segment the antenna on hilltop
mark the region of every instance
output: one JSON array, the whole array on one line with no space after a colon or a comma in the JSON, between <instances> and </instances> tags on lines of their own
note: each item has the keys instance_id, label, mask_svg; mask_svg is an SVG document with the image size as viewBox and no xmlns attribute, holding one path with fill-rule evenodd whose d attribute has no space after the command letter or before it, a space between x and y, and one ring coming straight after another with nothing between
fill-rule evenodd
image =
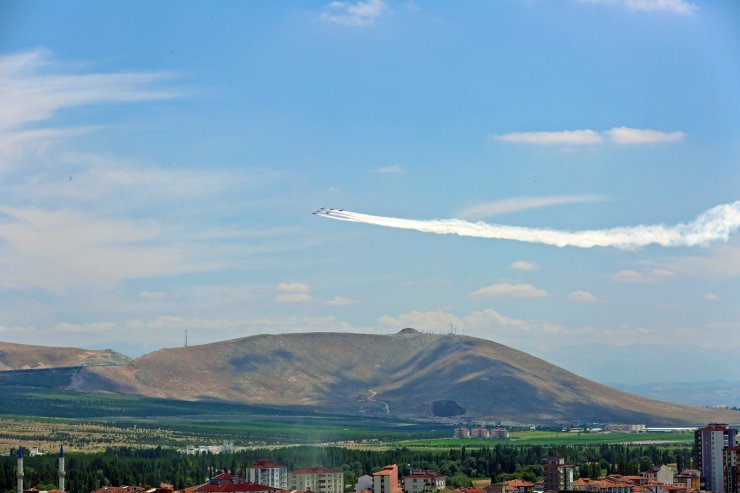
<instances>
[{"instance_id":1,"label":"antenna on hilltop","mask_svg":"<svg viewBox=\"0 0 740 493\"><path fill-rule=\"evenodd\" d=\"M185 348L189 347L188 346L188 331L189 330L185 329Z\"/></svg>"}]
</instances>

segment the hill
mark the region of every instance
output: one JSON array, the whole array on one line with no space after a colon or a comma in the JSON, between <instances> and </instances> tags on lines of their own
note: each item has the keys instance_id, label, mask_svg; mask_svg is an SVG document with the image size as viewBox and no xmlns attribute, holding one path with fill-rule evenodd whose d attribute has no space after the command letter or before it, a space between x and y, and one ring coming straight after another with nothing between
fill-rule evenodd
<instances>
[{"instance_id":1,"label":"hill","mask_svg":"<svg viewBox=\"0 0 740 493\"><path fill-rule=\"evenodd\" d=\"M523 352L486 340L462 336L421 334L411 328L394 335L331 333L305 333L255 336L185 348L164 349L142 356L125 368L85 367L76 376L71 388L86 391L110 391L150 396L197 400L222 400L261 405L301 407L323 412L404 417L443 417L535 422L618 422L660 425L705 423L714 420L740 422L740 412L697 408L652 400L619 391L583 378Z\"/></svg>"},{"instance_id":2,"label":"hill","mask_svg":"<svg viewBox=\"0 0 740 493\"><path fill-rule=\"evenodd\" d=\"M51 347L0 342L0 371L7 370L18 370L41 369L95 365L127 365L133 360L129 357L109 349L99 350L87 350L75 348Z\"/></svg>"}]
</instances>

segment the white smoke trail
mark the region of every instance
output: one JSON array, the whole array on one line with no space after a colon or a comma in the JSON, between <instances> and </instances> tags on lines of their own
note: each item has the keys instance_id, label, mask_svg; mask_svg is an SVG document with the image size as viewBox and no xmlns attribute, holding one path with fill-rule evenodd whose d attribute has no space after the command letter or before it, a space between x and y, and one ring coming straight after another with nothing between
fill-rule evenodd
<instances>
[{"instance_id":1,"label":"white smoke trail","mask_svg":"<svg viewBox=\"0 0 740 493\"><path fill-rule=\"evenodd\" d=\"M561 247L570 246L582 248L601 247L613 247L623 249L634 249L653 244L668 247L680 247L705 246L715 242L725 241L740 228L740 200L735 202L714 207L704 212L692 221L671 226L661 225L643 225L595 230L569 231L501 225L452 219L417 220L370 215L335 209L321 209L316 213L332 219L440 234L454 234L473 237L512 240L533 243L537 243Z\"/></svg>"}]
</instances>

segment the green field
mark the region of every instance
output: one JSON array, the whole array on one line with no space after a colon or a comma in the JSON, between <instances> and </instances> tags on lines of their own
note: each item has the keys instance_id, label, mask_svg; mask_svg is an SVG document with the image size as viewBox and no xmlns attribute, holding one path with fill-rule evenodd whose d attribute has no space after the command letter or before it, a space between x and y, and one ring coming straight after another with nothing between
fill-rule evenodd
<instances>
[{"instance_id":1,"label":"green field","mask_svg":"<svg viewBox=\"0 0 740 493\"><path fill-rule=\"evenodd\" d=\"M473 448L499 444L516 445L576 445L599 444L632 443L667 443L688 444L693 441L693 433L645 433L641 434L619 433L579 433L536 431L522 431L520 432L511 432L509 440L443 438L437 439L425 439L402 441L387 444L405 447L452 448L465 446Z\"/></svg>"},{"instance_id":2,"label":"green field","mask_svg":"<svg viewBox=\"0 0 740 493\"><path fill-rule=\"evenodd\" d=\"M83 425L109 426L115 429L116 442L144 445L180 446L184 443L216 444L228 439L239 445L304 444L348 441L367 442L361 446L386 449L396 447L451 449L464 446L474 448L499 444L516 445L579 445L625 443L662 443L691 444L691 433L660 433L638 434L612 433L576 433L537 431L512 431L510 440L464 439L451 438L454 425L424 421L370 417L358 417L313 413L304 409L274 408L209 401L194 402L100 393L88 393L12 385L0 385L0 390L11 399L0 399L0 416L15 419L16 425L0 434L0 441L38 435L31 429L23 434L14 432L28 422L43 424L60 440L67 436L84 436ZM102 441L106 431L99 430Z\"/></svg>"},{"instance_id":3,"label":"green field","mask_svg":"<svg viewBox=\"0 0 740 493\"><path fill-rule=\"evenodd\" d=\"M194 402L100 393L85 393L44 388L2 385L0 390L11 399L0 399L0 416L11 420L0 436L0 441L35 436L41 438L50 432L49 441L62 440L67 436L82 437L84 425L95 425L101 440L91 440L91 447L97 448L106 433L100 426L111 427L115 442L151 446L180 446L184 443L217 444L225 440L234 441L237 445L303 444L348 441L395 441L419 438L437 438L451 435L452 426L443 424L399 419L353 417L315 413L305 410L263 407L211 401ZM39 433L34 432L28 423L38 423Z\"/></svg>"}]
</instances>

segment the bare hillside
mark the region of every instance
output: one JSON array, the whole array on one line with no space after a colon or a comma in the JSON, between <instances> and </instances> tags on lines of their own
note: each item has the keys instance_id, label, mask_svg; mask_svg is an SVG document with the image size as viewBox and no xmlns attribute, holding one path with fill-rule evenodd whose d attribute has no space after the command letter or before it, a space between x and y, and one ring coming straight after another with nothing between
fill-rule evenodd
<instances>
[{"instance_id":1,"label":"bare hillside","mask_svg":"<svg viewBox=\"0 0 740 493\"><path fill-rule=\"evenodd\" d=\"M533 422L560 421L633 422L656 424L703 423L714 420L740 422L740 413L683 406L647 399L613 389L583 378L525 353L490 341L470 337L430 335L407 329L396 335L377 335L334 333L310 333L256 336L185 348L166 349L147 354L123 369L85 368L78 376L73 388L92 391L111 391L186 399L217 399L256 404L287 406L308 406L315 410L353 414L468 417Z\"/></svg>"},{"instance_id":2,"label":"bare hillside","mask_svg":"<svg viewBox=\"0 0 740 493\"><path fill-rule=\"evenodd\" d=\"M51 347L0 342L0 370L13 370L42 369L63 367L97 365L125 365L133 361L129 357L109 349L101 350L88 350L73 348Z\"/></svg>"}]
</instances>

